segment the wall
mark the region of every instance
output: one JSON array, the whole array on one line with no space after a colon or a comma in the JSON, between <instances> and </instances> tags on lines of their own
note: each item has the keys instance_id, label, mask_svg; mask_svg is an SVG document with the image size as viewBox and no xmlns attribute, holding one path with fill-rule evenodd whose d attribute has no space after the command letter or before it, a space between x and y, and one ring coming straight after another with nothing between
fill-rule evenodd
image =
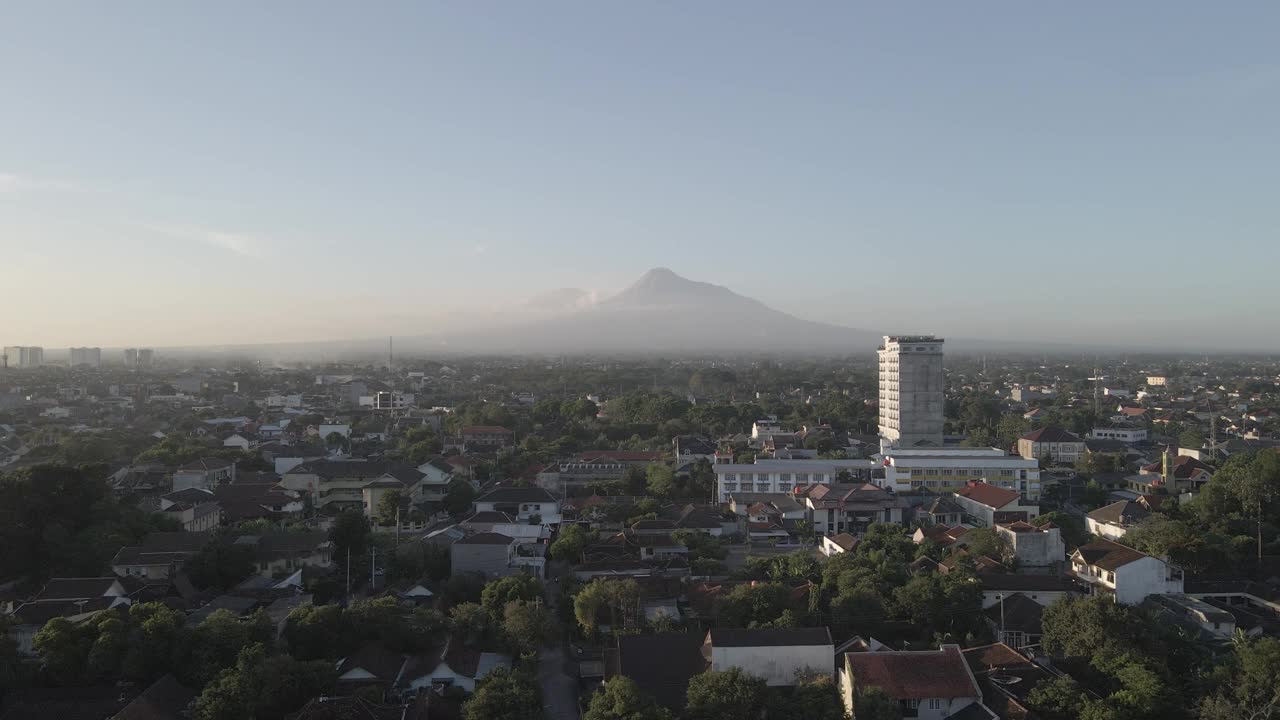
<instances>
[{"instance_id":1,"label":"wall","mask_svg":"<svg viewBox=\"0 0 1280 720\"><path fill-rule=\"evenodd\" d=\"M1086 528L1088 532L1112 540L1118 540L1124 536L1126 532L1126 528L1099 522L1086 516Z\"/></svg>"},{"instance_id":2,"label":"wall","mask_svg":"<svg viewBox=\"0 0 1280 720\"><path fill-rule=\"evenodd\" d=\"M835 649L832 645L816 646L744 647L712 647L712 670L723 671L733 667L738 667L756 676L765 678L770 686L794 686L797 673L817 674L831 677Z\"/></svg>"},{"instance_id":3,"label":"wall","mask_svg":"<svg viewBox=\"0 0 1280 720\"><path fill-rule=\"evenodd\" d=\"M509 566L509 545L491 545L454 543L451 547L452 573L474 572L483 574L487 577L502 577L515 574L520 570Z\"/></svg>"}]
</instances>

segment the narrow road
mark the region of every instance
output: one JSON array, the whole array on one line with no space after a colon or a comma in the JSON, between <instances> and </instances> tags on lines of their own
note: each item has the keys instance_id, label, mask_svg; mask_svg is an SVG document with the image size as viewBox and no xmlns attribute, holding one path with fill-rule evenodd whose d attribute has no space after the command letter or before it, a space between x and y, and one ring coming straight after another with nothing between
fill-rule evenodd
<instances>
[{"instance_id":1,"label":"narrow road","mask_svg":"<svg viewBox=\"0 0 1280 720\"><path fill-rule=\"evenodd\" d=\"M578 720L578 690L576 678L566 674L565 639L560 639L551 647L540 649L538 661L538 680L542 691L544 709L548 720ZM546 591L548 608L553 617L558 617L557 612L560 591L557 579L551 578L546 582Z\"/></svg>"}]
</instances>

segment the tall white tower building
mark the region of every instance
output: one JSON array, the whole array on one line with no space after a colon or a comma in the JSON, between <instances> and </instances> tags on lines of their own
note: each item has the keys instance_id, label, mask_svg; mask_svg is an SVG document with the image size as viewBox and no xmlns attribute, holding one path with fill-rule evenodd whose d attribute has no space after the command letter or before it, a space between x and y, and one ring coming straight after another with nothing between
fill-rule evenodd
<instances>
[{"instance_id":1,"label":"tall white tower building","mask_svg":"<svg viewBox=\"0 0 1280 720\"><path fill-rule=\"evenodd\" d=\"M7 365L11 368L35 368L43 366L43 348L38 346L10 346L4 348L4 353L7 357Z\"/></svg>"},{"instance_id":2,"label":"tall white tower building","mask_svg":"<svg viewBox=\"0 0 1280 720\"><path fill-rule=\"evenodd\" d=\"M883 447L907 448L943 444L944 408L943 339L930 336L884 336L883 344L879 351L879 428Z\"/></svg>"}]
</instances>

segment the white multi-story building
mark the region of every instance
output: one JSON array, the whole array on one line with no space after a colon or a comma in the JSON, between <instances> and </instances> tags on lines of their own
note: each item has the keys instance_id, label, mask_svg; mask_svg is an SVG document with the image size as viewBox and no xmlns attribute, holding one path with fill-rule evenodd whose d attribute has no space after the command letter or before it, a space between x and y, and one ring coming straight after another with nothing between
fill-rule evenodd
<instances>
[{"instance_id":1,"label":"white multi-story building","mask_svg":"<svg viewBox=\"0 0 1280 720\"><path fill-rule=\"evenodd\" d=\"M4 348L4 354L7 358L7 366L11 368L18 368L23 369L39 367L43 365L43 348L36 346L9 346Z\"/></svg>"},{"instance_id":2,"label":"white multi-story building","mask_svg":"<svg viewBox=\"0 0 1280 720\"><path fill-rule=\"evenodd\" d=\"M94 368L100 367L101 361L101 349L97 347L73 347L69 349L69 363L70 367L86 366Z\"/></svg>"},{"instance_id":3,"label":"white multi-story building","mask_svg":"<svg viewBox=\"0 0 1280 720\"><path fill-rule=\"evenodd\" d=\"M371 395L361 396L358 404L363 407L369 407L375 410L403 410L414 406L415 400L415 395L396 391L380 391Z\"/></svg>"},{"instance_id":4,"label":"white multi-story building","mask_svg":"<svg viewBox=\"0 0 1280 720\"><path fill-rule=\"evenodd\" d=\"M1112 426L1108 427L1096 427L1091 430L1090 439L1111 440L1117 440L1128 444L1142 442L1148 439L1148 431L1145 427Z\"/></svg>"},{"instance_id":5,"label":"white multi-story building","mask_svg":"<svg viewBox=\"0 0 1280 720\"><path fill-rule=\"evenodd\" d=\"M936 447L932 448L890 448L883 457L884 478L874 482L895 491L928 490L936 492L953 491L973 481L983 480L991 485L1015 491L1032 501L1038 500L1041 492L1039 462L1012 455L998 448Z\"/></svg>"},{"instance_id":6,"label":"white multi-story building","mask_svg":"<svg viewBox=\"0 0 1280 720\"><path fill-rule=\"evenodd\" d=\"M715 473L718 503L728 502L729 496L735 493L792 493L795 488L813 484L830 485L847 472L849 482L869 482L876 465L873 461L858 459L824 460L792 460L758 459L754 464L719 463L711 466Z\"/></svg>"},{"instance_id":7,"label":"white multi-story building","mask_svg":"<svg viewBox=\"0 0 1280 720\"><path fill-rule=\"evenodd\" d=\"M925 445L941 446L943 441L944 404L943 339L930 336L884 336L883 346L879 350L879 428L883 446L908 448Z\"/></svg>"}]
</instances>

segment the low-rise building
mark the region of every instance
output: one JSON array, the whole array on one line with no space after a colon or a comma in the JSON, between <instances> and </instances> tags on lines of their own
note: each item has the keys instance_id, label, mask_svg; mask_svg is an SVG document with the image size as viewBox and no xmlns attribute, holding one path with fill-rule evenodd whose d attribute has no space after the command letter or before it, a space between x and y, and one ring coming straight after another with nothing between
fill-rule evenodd
<instances>
[{"instance_id":1,"label":"low-rise building","mask_svg":"<svg viewBox=\"0 0 1280 720\"><path fill-rule=\"evenodd\" d=\"M558 524L560 516L559 501L544 488L525 488L505 487L493 490L475 499L473 506L475 512L501 512L518 521L526 522L536 515L540 518L542 524Z\"/></svg>"},{"instance_id":2,"label":"low-rise building","mask_svg":"<svg viewBox=\"0 0 1280 720\"><path fill-rule=\"evenodd\" d=\"M207 533L175 532L155 532L147 536L140 545L122 547L113 558L111 565L114 573L119 576L128 576L141 579L146 582L165 582L191 557L200 551L210 540L211 536Z\"/></svg>"},{"instance_id":3,"label":"low-rise building","mask_svg":"<svg viewBox=\"0 0 1280 720\"><path fill-rule=\"evenodd\" d=\"M1085 521L1087 532L1108 539L1117 540L1123 537L1128 530L1149 519L1153 509L1144 496L1136 500L1121 500L1091 511L1086 516Z\"/></svg>"},{"instance_id":4,"label":"low-rise building","mask_svg":"<svg viewBox=\"0 0 1280 720\"><path fill-rule=\"evenodd\" d=\"M498 426L477 426L464 426L460 432L461 439L465 448L469 450L482 452L500 450L514 446L514 436L512 431L506 428Z\"/></svg>"},{"instance_id":5,"label":"low-rise building","mask_svg":"<svg viewBox=\"0 0 1280 720\"><path fill-rule=\"evenodd\" d=\"M172 490L177 491L189 488L198 488L212 490L222 483L232 481L236 472L236 462L219 458L203 458L183 465L174 472L172 484Z\"/></svg>"},{"instance_id":6,"label":"low-rise building","mask_svg":"<svg viewBox=\"0 0 1280 720\"><path fill-rule=\"evenodd\" d=\"M1119 604L1134 605L1142 602L1151 594L1183 593L1183 574L1180 568L1163 560L1108 540L1096 540L1077 549L1071 558L1071 569L1074 576L1091 587L1094 594L1102 593L1112 596Z\"/></svg>"},{"instance_id":7,"label":"low-rise building","mask_svg":"<svg viewBox=\"0 0 1280 720\"><path fill-rule=\"evenodd\" d=\"M1022 521L1029 521L1039 515L1039 508L1038 504L1024 502L1020 493L1015 490L998 486L984 482L971 482L957 489L953 496L954 501L963 508L967 517L972 523L981 527L990 527L999 523Z\"/></svg>"},{"instance_id":8,"label":"low-rise building","mask_svg":"<svg viewBox=\"0 0 1280 720\"><path fill-rule=\"evenodd\" d=\"M753 464L719 463L712 466L716 477L717 496L718 502L727 503L730 495L740 492L753 493L793 493L797 487L812 485L827 485L839 482L870 482L876 465L873 461L857 459L827 460L792 460L760 459Z\"/></svg>"},{"instance_id":9,"label":"low-rise building","mask_svg":"<svg viewBox=\"0 0 1280 720\"><path fill-rule=\"evenodd\" d=\"M1090 438L1102 440L1115 440L1128 444L1132 444L1147 441L1149 433L1145 426L1112 425L1092 428Z\"/></svg>"},{"instance_id":10,"label":"low-rise building","mask_svg":"<svg viewBox=\"0 0 1280 720\"><path fill-rule=\"evenodd\" d=\"M712 671L720 672L734 668L764 679L769 686L794 686L807 679L833 676L834 645L828 627L811 628L756 629L713 628L707 633L702 648L702 653Z\"/></svg>"},{"instance_id":11,"label":"low-rise building","mask_svg":"<svg viewBox=\"0 0 1280 720\"><path fill-rule=\"evenodd\" d=\"M844 654L839 676L839 684L847 711L853 713L853 698L864 688L877 688L899 703L902 716L932 720L942 720L959 716L994 720L998 717L982 704L982 693L958 645L943 645L940 650L920 651L904 651L882 650L871 652L849 652Z\"/></svg>"},{"instance_id":12,"label":"low-rise building","mask_svg":"<svg viewBox=\"0 0 1280 720\"><path fill-rule=\"evenodd\" d=\"M1016 491L1034 502L1040 498L1040 470L1038 461L1012 455L998 448L970 448L934 447L930 448L893 448L883 458L883 480L877 479L876 483L899 492L926 490L937 492L952 491L981 479L990 485Z\"/></svg>"},{"instance_id":13,"label":"low-rise building","mask_svg":"<svg viewBox=\"0 0 1280 720\"><path fill-rule=\"evenodd\" d=\"M1065 544L1061 537L1061 532L1059 528L1051 524L1039 527L1023 521L1018 521L1011 523L995 525L996 532L1009 543L1020 567L1051 567L1065 561Z\"/></svg>"},{"instance_id":14,"label":"low-rise building","mask_svg":"<svg viewBox=\"0 0 1280 720\"><path fill-rule=\"evenodd\" d=\"M1081 438L1059 427L1048 426L1031 432L1018 439L1018 453L1023 459L1038 460L1047 456L1054 465L1073 465L1082 458L1085 452L1085 443Z\"/></svg>"},{"instance_id":15,"label":"low-rise building","mask_svg":"<svg viewBox=\"0 0 1280 720\"><path fill-rule=\"evenodd\" d=\"M893 493L870 483L854 485L811 485L798 488L794 491L796 500L804 504L814 533L818 535L831 536L843 533L861 535L873 523L903 524L907 504Z\"/></svg>"}]
</instances>

